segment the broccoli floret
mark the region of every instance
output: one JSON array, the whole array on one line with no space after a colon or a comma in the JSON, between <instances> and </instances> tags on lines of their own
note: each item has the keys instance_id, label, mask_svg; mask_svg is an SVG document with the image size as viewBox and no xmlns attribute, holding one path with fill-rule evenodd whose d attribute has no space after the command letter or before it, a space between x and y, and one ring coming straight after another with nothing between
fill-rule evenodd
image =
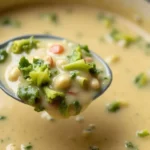
<instances>
[{"instance_id":1,"label":"broccoli floret","mask_svg":"<svg viewBox=\"0 0 150 150\"><path fill-rule=\"evenodd\" d=\"M7 59L8 53L7 54L6 50L2 49L0 51L0 63L5 61Z\"/></svg>"},{"instance_id":2,"label":"broccoli floret","mask_svg":"<svg viewBox=\"0 0 150 150\"><path fill-rule=\"evenodd\" d=\"M27 79L29 77L29 73L33 68L31 63L29 63L29 61L24 57L22 57L19 62L19 67L18 67L22 74L25 79Z\"/></svg>"},{"instance_id":3,"label":"broccoli floret","mask_svg":"<svg viewBox=\"0 0 150 150\"><path fill-rule=\"evenodd\" d=\"M25 103L30 105L35 106L38 101L39 97L39 89L36 87L28 85L24 86L22 86L18 88L17 94L19 98L25 102Z\"/></svg>"},{"instance_id":4,"label":"broccoli floret","mask_svg":"<svg viewBox=\"0 0 150 150\"><path fill-rule=\"evenodd\" d=\"M65 96L66 95L62 92L55 91L50 89L50 88L46 86L46 87L43 88L45 95L46 93L47 101L50 103L52 103L56 101L59 102L60 100L60 103L63 99L64 101Z\"/></svg>"},{"instance_id":5,"label":"broccoli floret","mask_svg":"<svg viewBox=\"0 0 150 150\"><path fill-rule=\"evenodd\" d=\"M50 67L49 69L48 65L44 64L44 61L40 59L34 59L33 62L33 69L29 74L29 81L33 84L39 86L46 84L50 82Z\"/></svg>"},{"instance_id":6,"label":"broccoli floret","mask_svg":"<svg viewBox=\"0 0 150 150\"><path fill-rule=\"evenodd\" d=\"M70 62L74 62L78 60L82 59L82 55L81 48L80 46L77 46L75 50L74 48L72 55L67 57L69 58Z\"/></svg>"},{"instance_id":7,"label":"broccoli floret","mask_svg":"<svg viewBox=\"0 0 150 150\"><path fill-rule=\"evenodd\" d=\"M30 63L29 62L25 57L22 57L20 60L19 64L19 68L23 75L24 79L28 79L26 80L28 81L32 84L38 86L42 86L40 85L46 84L50 82L50 67L49 69L48 65L44 64L44 61L40 59L33 59L33 63L32 64Z\"/></svg>"},{"instance_id":8,"label":"broccoli floret","mask_svg":"<svg viewBox=\"0 0 150 150\"><path fill-rule=\"evenodd\" d=\"M13 42L11 47L11 51L16 54L19 54L23 52L29 52L31 49L36 48L37 48L37 43L40 42L32 37L28 38L30 39L25 39L17 40Z\"/></svg>"},{"instance_id":9,"label":"broccoli floret","mask_svg":"<svg viewBox=\"0 0 150 150\"><path fill-rule=\"evenodd\" d=\"M88 71L89 69L89 65L85 63L87 62L83 61L85 60L83 59L76 61L72 63L70 63L66 65L62 66L65 68L63 69L69 71L74 70L83 70Z\"/></svg>"}]
</instances>

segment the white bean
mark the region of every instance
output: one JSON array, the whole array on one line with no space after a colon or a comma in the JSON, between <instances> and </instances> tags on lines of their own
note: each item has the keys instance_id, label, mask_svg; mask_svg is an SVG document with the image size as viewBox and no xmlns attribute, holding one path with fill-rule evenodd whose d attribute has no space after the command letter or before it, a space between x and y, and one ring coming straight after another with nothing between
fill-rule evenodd
<instances>
[{"instance_id":1,"label":"white bean","mask_svg":"<svg viewBox=\"0 0 150 150\"><path fill-rule=\"evenodd\" d=\"M59 75L54 79L54 83L53 81L54 85L53 83L55 89L66 89L70 87L71 83L71 79L69 75L70 74L64 73Z\"/></svg>"},{"instance_id":2,"label":"white bean","mask_svg":"<svg viewBox=\"0 0 150 150\"><path fill-rule=\"evenodd\" d=\"M6 150L16 150L16 146L15 145L11 143L12 144L7 145Z\"/></svg>"},{"instance_id":3,"label":"white bean","mask_svg":"<svg viewBox=\"0 0 150 150\"><path fill-rule=\"evenodd\" d=\"M61 68L63 64L64 65L67 64L67 61L63 59L59 60L58 59L56 63L57 67Z\"/></svg>"},{"instance_id":4,"label":"white bean","mask_svg":"<svg viewBox=\"0 0 150 150\"><path fill-rule=\"evenodd\" d=\"M14 67L10 72L9 76L8 74L8 79L13 82L18 80L19 77L21 73L20 70L16 67Z\"/></svg>"},{"instance_id":5,"label":"white bean","mask_svg":"<svg viewBox=\"0 0 150 150\"><path fill-rule=\"evenodd\" d=\"M99 89L100 87L100 82L97 80L99 79L93 78L90 83L92 89Z\"/></svg>"}]
</instances>

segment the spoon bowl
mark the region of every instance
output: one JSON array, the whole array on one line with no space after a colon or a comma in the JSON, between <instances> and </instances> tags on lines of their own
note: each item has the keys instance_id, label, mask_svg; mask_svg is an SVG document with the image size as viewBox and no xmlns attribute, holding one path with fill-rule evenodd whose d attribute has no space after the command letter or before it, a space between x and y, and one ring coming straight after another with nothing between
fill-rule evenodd
<instances>
[{"instance_id":1,"label":"spoon bowl","mask_svg":"<svg viewBox=\"0 0 150 150\"><path fill-rule=\"evenodd\" d=\"M90 51L92 55L94 58L95 59L102 65L105 71L105 73L109 80L108 81L106 85L99 90L97 94L93 97L93 101L94 100L98 97L102 95L108 88L110 85L112 81L113 75L112 77L112 72L110 68L104 60L98 55L92 51ZM39 34L28 34L30 35L25 35L16 37L8 40L1 44L0 45L0 49L3 49L8 46L8 44L16 40L27 39L31 37L33 37L37 39L43 39L60 40L67 40L64 38L51 35ZM0 89L1 89L8 95L14 99L19 101L22 102L23 102L20 98L19 99L15 93L14 93L8 88L7 87L3 82L4 81L0 80Z\"/></svg>"}]
</instances>

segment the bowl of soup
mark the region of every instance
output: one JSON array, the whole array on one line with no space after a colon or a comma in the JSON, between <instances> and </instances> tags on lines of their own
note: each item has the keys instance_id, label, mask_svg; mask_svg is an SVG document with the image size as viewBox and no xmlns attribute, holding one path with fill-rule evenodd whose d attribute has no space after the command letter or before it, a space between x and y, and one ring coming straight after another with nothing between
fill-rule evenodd
<instances>
[{"instance_id":1,"label":"bowl of soup","mask_svg":"<svg viewBox=\"0 0 150 150\"><path fill-rule=\"evenodd\" d=\"M0 8L1 13L0 16L0 43L17 36L29 34L42 34L59 36L74 41L83 45L87 43L88 47L105 60L112 70L113 74L113 80L109 89L100 97L91 103L85 111L66 119L58 119L44 111L40 112L34 111L32 107L14 100L2 91L0 91L0 150L86 150L148 150L150 146L150 100L149 102L150 95L149 91L150 87L150 37L149 33L150 17L150 5L148 1L144 0L123 1L123 0L104 0L99 1L95 0L91 1L85 0L80 1L78 0L71 1L63 0L49 1L23 0L16 1L0 0L1 3ZM15 91L15 82L8 82L12 86ZM13 61L7 67L12 69ZM8 69L7 74L10 75L11 73ZM41 57L41 53L37 56Z\"/></svg>"}]
</instances>

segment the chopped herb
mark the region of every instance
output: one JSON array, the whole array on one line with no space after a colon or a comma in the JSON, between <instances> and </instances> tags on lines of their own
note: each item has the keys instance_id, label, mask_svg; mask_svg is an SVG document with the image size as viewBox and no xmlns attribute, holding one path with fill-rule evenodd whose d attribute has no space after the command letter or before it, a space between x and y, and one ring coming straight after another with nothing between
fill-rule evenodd
<instances>
[{"instance_id":1,"label":"chopped herb","mask_svg":"<svg viewBox=\"0 0 150 150\"><path fill-rule=\"evenodd\" d=\"M5 17L0 20L0 24L3 26L8 26L17 27L17 28L21 26L21 22L17 20L15 20L9 17Z\"/></svg>"},{"instance_id":2,"label":"chopped herb","mask_svg":"<svg viewBox=\"0 0 150 150\"><path fill-rule=\"evenodd\" d=\"M0 120L4 120L8 117L5 116L0 116Z\"/></svg>"},{"instance_id":3,"label":"chopped herb","mask_svg":"<svg viewBox=\"0 0 150 150\"><path fill-rule=\"evenodd\" d=\"M0 52L0 63L4 62L7 58L8 54L6 51L7 50L1 49Z\"/></svg>"},{"instance_id":4,"label":"chopped herb","mask_svg":"<svg viewBox=\"0 0 150 150\"><path fill-rule=\"evenodd\" d=\"M23 147L24 150L32 150L33 146L29 143L28 145L24 145L20 146Z\"/></svg>"},{"instance_id":5,"label":"chopped herb","mask_svg":"<svg viewBox=\"0 0 150 150\"><path fill-rule=\"evenodd\" d=\"M101 70L100 70L96 68L96 64L94 63L89 63L89 72L93 75L99 75L97 74L101 73Z\"/></svg>"},{"instance_id":6,"label":"chopped herb","mask_svg":"<svg viewBox=\"0 0 150 150\"><path fill-rule=\"evenodd\" d=\"M70 73L71 79L75 79L78 74L79 76L79 72L77 71L71 71Z\"/></svg>"},{"instance_id":7,"label":"chopped herb","mask_svg":"<svg viewBox=\"0 0 150 150\"><path fill-rule=\"evenodd\" d=\"M116 112L120 109L121 105L122 104L118 101L115 101L107 105L107 110L110 112Z\"/></svg>"},{"instance_id":8,"label":"chopped herb","mask_svg":"<svg viewBox=\"0 0 150 150\"><path fill-rule=\"evenodd\" d=\"M97 16L97 19L101 21L105 24L106 27L111 27L115 22L115 20L113 16L108 15L101 13L100 12Z\"/></svg>"},{"instance_id":9,"label":"chopped herb","mask_svg":"<svg viewBox=\"0 0 150 150\"><path fill-rule=\"evenodd\" d=\"M150 135L150 132L148 130L144 129L145 130L137 131L136 134L138 137L145 137Z\"/></svg>"},{"instance_id":10,"label":"chopped herb","mask_svg":"<svg viewBox=\"0 0 150 150\"><path fill-rule=\"evenodd\" d=\"M68 106L65 101L64 99L60 104L59 106L59 110L62 115L64 116L68 116Z\"/></svg>"},{"instance_id":11,"label":"chopped herb","mask_svg":"<svg viewBox=\"0 0 150 150\"><path fill-rule=\"evenodd\" d=\"M58 15L55 13L46 13L48 14L43 14L42 17L45 18L54 23L57 24L59 20Z\"/></svg>"},{"instance_id":12,"label":"chopped herb","mask_svg":"<svg viewBox=\"0 0 150 150\"><path fill-rule=\"evenodd\" d=\"M138 87L142 87L147 85L148 83L148 78L146 74L145 73L141 73L135 77L134 82Z\"/></svg>"},{"instance_id":13,"label":"chopped herb","mask_svg":"<svg viewBox=\"0 0 150 150\"><path fill-rule=\"evenodd\" d=\"M88 46L86 45L79 45L80 49L81 47L82 53L86 56L91 56L91 54Z\"/></svg>"},{"instance_id":14,"label":"chopped herb","mask_svg":"<svg viewBox=\"0 0 150 150\"><path fill-rule=\"evenodd\" d=\"M80 113L82 107L81 106L79 102L78 101L74 101L72 104L73 108L74 107L76 114L76 115Z\"/></svg>"},{"instance_id":15,"label":"chopped herb","mask_svg":"<svg viewBox=\"0 0 150 150\"><path fill-rule=\"evenodd\" d=\"M90 145L89 150L100 150L99 147L95 146L91 146Z\"/></svg>"},{"instance_id":16,"label":"chopped herb","mask_svg":"<svg viewBox=\"0 0 150 150\"><path fill-rule=\"evenodd\" d=\"M118 42L119 45L120 43L120 46L127 46L125 47L129 46L135 42L136 42L137 38L138 37L134 37L130 35L124 33L116 29L112 29L110 33L109 32L109 36L113 41Z\"/></svg>"},{"instance_id":17,"label":"chopped herb","mask_svg":"<svg viewBox=\"0 0 150 150\"><path fill-rule=\"evenodd\" d=\"M129 149L130 150L138 150L138 147L133 144L132 142L126 141L125 144L125 148Z\"/></svg>"}]
</instances>

